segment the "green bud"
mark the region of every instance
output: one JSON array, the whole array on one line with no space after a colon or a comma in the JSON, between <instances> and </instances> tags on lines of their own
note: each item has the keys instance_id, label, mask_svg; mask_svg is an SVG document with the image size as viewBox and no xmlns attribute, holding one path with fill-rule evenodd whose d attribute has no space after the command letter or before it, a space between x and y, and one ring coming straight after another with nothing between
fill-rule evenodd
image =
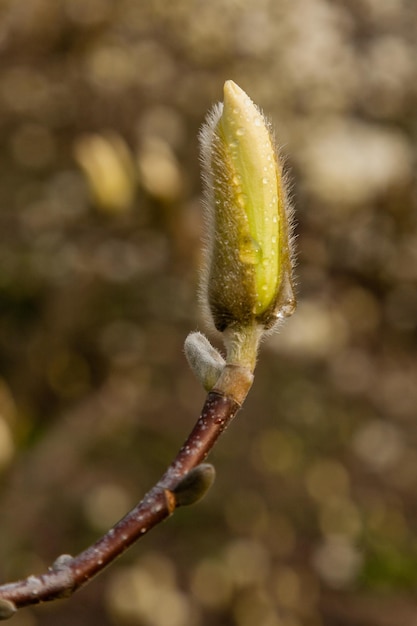
<instances>
[{"instance_id":1,"label":"green bud","mask_svg":"<svg viewBox=\"0 0 417 626\"><path fill-rule=\"evenodd\" d=\"M291 278L292 269L286 197L281 165L278 159L270 129L262 114L242 89L229 79L224 86L224 102L215 106L209 115L200 135L206 197L206 210L208 227L207 246L207 265L203 278L203 296L217 329L223 331L229 327L242 327L257 323L264 329L272 328L279 319L291 314L295 307Z\"/></svg>"}]
</instances>

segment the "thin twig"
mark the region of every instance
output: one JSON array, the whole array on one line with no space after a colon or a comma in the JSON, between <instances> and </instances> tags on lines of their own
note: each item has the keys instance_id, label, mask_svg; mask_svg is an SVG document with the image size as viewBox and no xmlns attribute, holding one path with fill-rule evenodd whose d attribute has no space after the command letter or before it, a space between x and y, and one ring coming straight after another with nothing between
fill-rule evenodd
<instances>
[{"instance_id":1,"label":"thin twig","mask_svg":"<svg viewBox=\"0 0 417 626\"><path fill-rule=\"evenodd\" d=\"M172 514L177 507L195 502L202 496L211 484L214 472L211 466L200 465L209 453L220 435L226 428L240 407L239 403L232 397L218 391L211 391L208 395L197 423L172 463L157 484L148 492L140 503L103 536L88 548L76 556L61 555L45 573L0 586L0 619L6 619L14 614L18 608L69 596L88 582L153 527Z\"/></svg>"},{"instance_id":2,"label":"thin twig","mask_svg":"<svg viewBox=\"0 0 417 626\"><path fill-rule=\"evenodd\" d=\"M176 457L160 480L134 509L94 544L75 557L61 555L45 574L26 578L0 587L0 619L9 618L19 607L68 596L85 584L155 525L173 513L176 507L196 502L210 486L213 476L213 468L200 465L244 401L252 383L260 338L294 311L295 303L292 287L292 260L290 251L289 230L281 166L274 152L273 139L263 116L247 95L231 80L224 85L224 104L213 109L201 135L202 154L205 165L206 207L212 206L207 216L209 236L213 238L207 245L205 280L202 292L215 327L222 333L226 351L226 360L199 334L194 333L186 340L185 349L190 365L205 388L210 390L197 423Z\"/></svg>"}]
</instances>

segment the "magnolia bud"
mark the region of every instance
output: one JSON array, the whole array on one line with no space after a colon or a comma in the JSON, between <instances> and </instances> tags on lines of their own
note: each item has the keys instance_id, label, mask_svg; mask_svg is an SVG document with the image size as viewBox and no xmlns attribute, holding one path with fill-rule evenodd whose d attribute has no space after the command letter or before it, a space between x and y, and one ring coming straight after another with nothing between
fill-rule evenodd
<instances>
[{"instance_id":1,"label":"magnolia bud","mask_svg":"<svg viewBox=\"0 0 417 626\"><path fill-rule=\"evenodd\" d=\"M291 278L292 271L287 210L281 165L278 159L269 127L260 111L241 88L229 79L224 86L224 103L216 105L210 113L200 135L202 161L204 169L205 199L208 230L207 238L206 267L203 277L202 294L217 329L222 332L229 327L242 327L257 323L264 329L272 328L279 319L291 314L295 307Z\"/></svg>"}]
</instances>

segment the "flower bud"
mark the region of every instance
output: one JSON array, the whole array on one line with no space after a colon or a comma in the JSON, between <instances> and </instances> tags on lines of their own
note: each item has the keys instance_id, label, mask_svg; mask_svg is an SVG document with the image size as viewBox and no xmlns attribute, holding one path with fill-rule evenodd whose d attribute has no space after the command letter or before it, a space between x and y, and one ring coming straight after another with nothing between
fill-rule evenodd
<instances>
[{"instance_id":1,"label":"flower bud","mask_svg":"<svg viewBox=\"0 0 417 626\"><path fill-rule=\"evenodd\" d=\"M202 294L217 329L222 332L227 328L248 326L255 322L265 329L272 328L279 319L291 314L295 307L291 278L291 259L286 201L281 165L278 159L269 127L260 111L241 88L229 79L224 86L224 102L215 106L209 115L200 135L202 161L204 169L205 199L208 230L206 256L207 265L203 277Z\"/></svg>"}]
</instances>

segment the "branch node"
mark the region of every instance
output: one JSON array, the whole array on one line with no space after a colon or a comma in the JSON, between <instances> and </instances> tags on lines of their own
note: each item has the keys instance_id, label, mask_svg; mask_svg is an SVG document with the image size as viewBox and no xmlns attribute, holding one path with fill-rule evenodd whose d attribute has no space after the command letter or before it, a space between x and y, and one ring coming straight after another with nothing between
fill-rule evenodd
<instances>
[{"instance_id":1,"label":"branch node","mask_svg":"<svg viewBox=\"0 0 417 626\"><path fill-rule=\"evenodd\" d=\"M164 489L164 493L168 510L170 515L174 512L176 507L177 507L177 501L174 493L168 489Z\"/></svg>"}]
</instances>

